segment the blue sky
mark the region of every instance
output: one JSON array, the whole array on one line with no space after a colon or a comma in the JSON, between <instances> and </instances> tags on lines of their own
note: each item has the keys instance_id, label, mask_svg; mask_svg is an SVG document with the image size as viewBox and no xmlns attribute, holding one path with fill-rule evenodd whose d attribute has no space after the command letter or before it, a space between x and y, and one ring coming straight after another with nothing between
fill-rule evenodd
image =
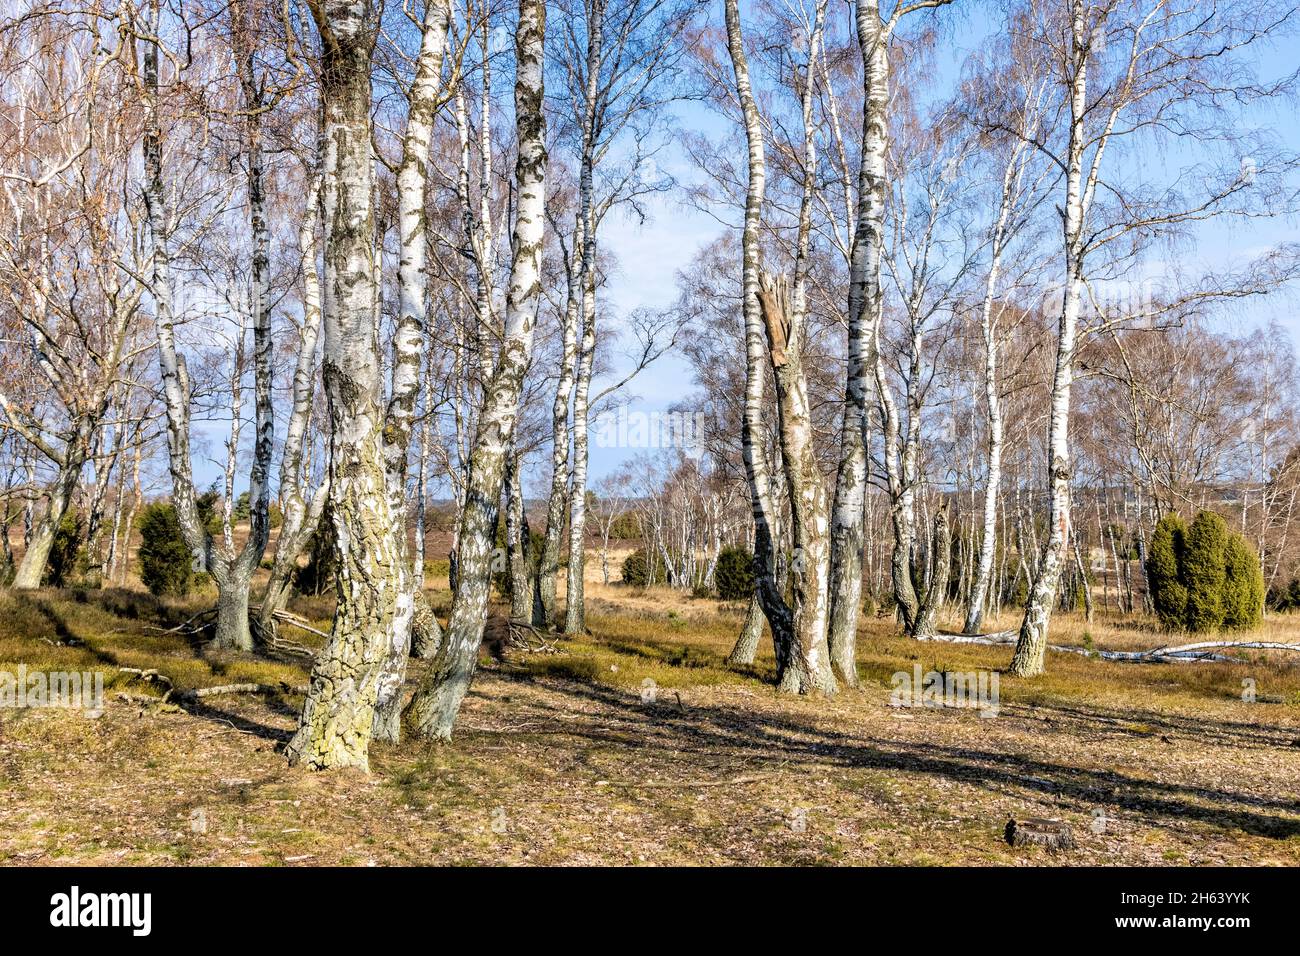
<instances>
[{"instance_id":1,"label":"blue sky","mask_svg":"<svg viewBox=\"0 0 1300 956\"><path fill-rule=\"evenodd\" d=\"M660 309L671 305L677 296L676 275L690 264L699 250L725 229L716 219L687 205L677 193L649 197L645 205L649 215L644 223L613 212L604 225L601 245L616 257L618 266L608 282L604 297L615 315L626 315L638 308ZM1196 248L1186 254L1209 265L1249 256L1279 242L1300 239L1295 221L1271 221L1213 225L1202 231ZM945 91L968 53L981 44L993 24L981 7L973 4L942 11L947 20L935 85L940 94ZM666 410L694 389L690 368L680 357L669 354L627 386L632 409L649 413ZM1300 328L1294 295L1281 295L1252 300L1231 314L1231 323L1241 328L1277 320L1300 344ZM1277 104L1256 120L1272 127L1285 145L1300 151L1300 127L1292 104ZM698 104L679 104L675 109L678 129L717 134L726 128L718 115ZM224 425L213 423L199 429L208 435L208 449L195 462L198 481L205 484L220 476L221 466L205 459L223 457ZM594 484L629 459L643 453L643 449L603 448L591 443L590 481ZM673 139L656 158L660 166L686 184L699 175ZM1261 73L1276 76L1295 68L1292 52L1276 46L1261 56ZM535 485L546 477L537 466L526 485L531 495ZM856 128L853 118L845 118L846 128Z\"/></svg>"},{"instance_id":2,"label":"blue sky","mask_svg":"<svg viewBox=\"0 0 1300 956\"><path fill-rule=\"evenodd\" d=\"M651 218L643 224L617 219L610 222L601 242L619 258L620 270L609 280L607 298L622 315L638 307L665 307L676 298L675 273L689 265L700 248L720 234L724 228L715 218L695 210L669 194L650 203ZM1194 247L1182 255L1210 267L1250 258L1281 242L1300 240L1300 231L1295 220L1216 222L1201 230ZM940 14L950 19L942 45L945 52L937 58L936 90L945 93L968 54L979 47L995 23L981 7L971 4L962 9L947 8ZM634 408L645 412L663 411L693 390L690 368L679 359L665 359L630 385ZM1239 330L1277 321L1290 332L1293 341L1300 347L1300 316L1294 291L1240 303L1224 316L1224 322ZM1293 104L1278 102L1255 116L1255 122L1272 128L1284 145L1300 153L1300 127ZM1295 69L1294 51L1277 44L1264 50L1259 60L1261 75L1277 77ZM643 453L638 449L597 449L593 444L591 469L593 481L614 470L625 460ZM721 129L719 116L693 104L677 109L683 128L707 132ZM661 162L686 183L697 175L679 149L670 144ZM1165 163L1165 159L1145 156L1144 162ZM851 118L845 120L847 127L856 127Z\"/></svg>"}]
</instances>

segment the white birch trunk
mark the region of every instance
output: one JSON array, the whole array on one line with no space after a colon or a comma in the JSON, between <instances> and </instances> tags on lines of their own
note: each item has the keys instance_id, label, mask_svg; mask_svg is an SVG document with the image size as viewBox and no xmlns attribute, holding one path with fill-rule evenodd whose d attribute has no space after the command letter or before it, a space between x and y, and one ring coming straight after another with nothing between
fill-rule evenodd
<instances>
[{"instance_id":1,"label":"white birch trunk","mask_svg":"<svg viewBox=\"0 0 1300 956\"><path fill-rule=\"evenodd\" d=\"M280 466L280 495L282 519L270 577L259 616L259 627L265 634L274 630L274 613L285 606L298 556L314 533L324 509L328 486L323 482L308 499L305 486L303 445L311 415L315 385L315 370L321 319L321 294L316 233L320 215L320 171L310 176L303 220L299 233L303 278L303 318L292 386L292 408L286 431Z\"/></svg>"},{"instance_id":2,"label":"white birch trunk","mask_svg":"<svg viewBox=\"0 0 1300 956\"><path fill-rule=\"evenodd\" d=\"M399 596L394 586L405 558L398 544L387 486L382 432L385 412L375 310L375 228L372 180L370 60L377 27L373 10L365 0L333 0L312 8L323 48L321 77L326 153L324 193L327 224L325 255L324 361L323 374L330 416L329 511L334 527L338 602L330 638L317 658L299 726L286 751L290 760L315 770L353 766L367 770L379 671L388 647Z\"/></svg>"},{"instance_id":3,"label":"white birch trunk","mask_svg":"<svg viewBox=\"0 0 1300 956\"><path fill-rule=\"evenodd\" d=\"M412 727L424 738L448 739L474 672L486 620L490 584L493 535L500 504L505 457L513 439L524 378L530 360L540 291L540 265L544 228L547 155L544 105L544 43L546 12L544 0L520 0L516 47L515 105L518 147L515 176L518 197L512 247L513 255L502 346L481 414L470 460L465 505L460 521L458 575L448 632L407 710Z\"/></svg>"},{"instance_id":4,"label":"white birch trunk","mask_svg":"<svg viewBox=\"0 0 1300 956\"><path fill-rule=\"evenodd\" d=\"M379 679L374 732L377 739L395 743L400 733L400 694L411 644L411 631L415 610L415 578L410 565L406 532L406 477L413 420L424 353L427 286L426 264L428 243L426 211L429 152L450 20L450 0L430 0L424 17L420 50L409 95L408 117L397 181L399 224L399 315L393 349L393 367L384 427L385 472L396 547L402 557L391 585L398 595L388 651Z\"/></svg>"},{"instance_id":5,"label":"white birch trunk","mask_svg":"<svg viewBox=\"0 0 1300 956\"><path fill-rule=\"evenodd\" d=\"M882 305L880 279L886 194L885 165L888 142L888 32L881 20L878 0L860 0L856 7L857 36L863 67L863 136L856 216L850 258L845 406L832 514L830 591L831 613L829 639L836 675L849 686L856 686L856 633L862 600L863 519L867 472L865 439L867 426L866 403L869 376L874 366L875 328L879 323Z\"/></svg>"},{"instance_id":6,"label":"white birch trunk","mask_svg":"<svg viewBox=\"0 0 1300 956\"><path fill-rule=\"evenodd\" d=\"M1032 584L1010 670L1016 676L1035 676L1044 670L1047 633L1070 532L1070 480L1069 417L1077 327L1084 279L1083 224L1085 206L1084 153L1086 144L1088 27L1084 3L1074 0L1071 6L1072 61L1075 71L1070 84L1070 128L1065 161L1066 185L1063 214L1063 240L1066 270L1065 286L1058 326L1056 358L1050 400L1050 413L1047 446L1047 471L1049 487L1048 534ZM1100 144L1092 161L1094 175L1104 143Z\"/></svg>"},{"instance_id":7,"label":"white birch trunk","mask_svg":"<svg viewBox=\"0 0 1300 956\"><path fill-rule=\"evenodd\" d=\"M762 127L750 81L737 0L725 0L725 15L728 44L745 130L748 154L748 180L742 241L742 301L746 346L746 380L742 438L742 450L753 513L755 551L754 558L755 586L772 634L779 671L785 669L794 621L776 580L775 511L770 493L770 469L763 443L765 392L764 367L769 363L758 298L760 262L759 235L766 180L765 154Z\"/></svg>"}]
</instances>

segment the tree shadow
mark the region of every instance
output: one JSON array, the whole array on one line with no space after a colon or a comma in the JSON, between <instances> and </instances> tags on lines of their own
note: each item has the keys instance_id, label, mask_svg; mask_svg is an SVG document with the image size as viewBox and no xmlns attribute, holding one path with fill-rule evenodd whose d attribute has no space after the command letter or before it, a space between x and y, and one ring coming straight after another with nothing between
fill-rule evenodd
<instances>
[{"instance_id":1,"label":"tree shadow","mask_svg":"<svg viewBox=\"0 0 1300 956\"><path fill-rule=\"evenodd\" d=\"M547 682L547 686L584 703L599 705L601 714L575 713L541 701L529 706L565 719L556 732L598 743L629 747L648 756L674 758L685 749L727 758L750 769L759 765L880 770L928 776L1000 792L1013 787L1034 789L1082 812L1117 806L1165 824L1192 821L1279 840L1300 836L1300 820L1277 814L1300 814L1300 804L1294 800L1230 790L1215 786L1159 781L1118 771L1077 767L1033 754L973 746L964 747L900 739L884 734L865 740L842 731L822 729L799 716L731 706L693 704L683 710L670 700L646 707L637 695L593 683L569 680ZM1231 742L1237 734L1250 738L1253 726L1203 719L1196 726L1212 731L1219 742ZM521 715L520 729L503 731L525 735L531 733ZM1086 708L1070 708L1082 718L1094 717ZM527 680L521 675L497 674L503 680Z\"/></svg>"}]
</instances>

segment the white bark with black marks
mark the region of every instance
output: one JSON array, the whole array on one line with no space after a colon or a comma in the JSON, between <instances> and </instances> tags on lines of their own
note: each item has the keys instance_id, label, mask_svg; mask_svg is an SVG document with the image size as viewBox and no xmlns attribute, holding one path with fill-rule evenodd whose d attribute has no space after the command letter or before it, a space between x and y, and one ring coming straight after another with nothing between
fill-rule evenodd
<instances>
[{"instance_id":1,"label":"white bark with black marks","mask_svg":"<svg viewBox=\"0 0 1300 956\"><path fill-rule=\"evenodd\" d=\"M399 247L399 314L393 348L393 365L383 433L386 478L396 544L402 557L391 585L398 595L389 649L379 678L374 731L377 739L395 743L400 733L400 694L411 644L411 630L415 612L415 576L410 565L406 535L406 480L412 430L425 346L428 229L426 211L429 154L450 20L450 0L429 0L425 13L415 73L408 96L408 116L397 180Z\"/></svg>"},{"instance_id":2,"label":"white bark with black marks","mask_svg":"<svg viewBox=\"0 0 1300 956\"><path fill-rule=\"evenodd\" d=\"M380 668L388 647L399 597L395 586L405 558L397 539L386 479L383 436L385 410L375 308L375 216L372 181L370 64L377 25L374 8L364 0L332 0L312 8L322 46L321 89L327 157L324 186L326 211L324 341L323 375L330 419L329 514L333 523L338 603L329 639L317 657L299 726L286 751L290 761L314 769L367 768Z\"/></svg>"},{"instance_id":3,"label":"white bark with black marks","mask_svg":"<svg viewBox=\"0 0 1300 956\"><path fill-rule=\"evenodd\" d=\"M544 103L544 46L546 11L544 0L520 0L516 47L515 105L518 148L514 181L518 196L512 246L513 254L502 345L480 417L469 464L465 504L459 525L458 572L451 617L445 638L406 710L412 729L422 737L449 740L462 701L472 679L485 626L493 560L493 537L500 505L505 461L513 440L525 373L530 362L540 290L540 266L544 229L547 157Z\"/></svg>"}]
</instances>

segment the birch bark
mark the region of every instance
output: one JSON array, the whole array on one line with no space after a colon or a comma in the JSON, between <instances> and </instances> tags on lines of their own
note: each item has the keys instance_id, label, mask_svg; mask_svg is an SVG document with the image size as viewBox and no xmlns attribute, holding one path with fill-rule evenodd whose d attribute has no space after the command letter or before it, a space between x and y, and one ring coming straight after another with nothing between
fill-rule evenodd
<instances>
[{"instance_id":1,"label":"birch bark","mask_svg":"<svg viewBox=\"0 0 1300 956\"><path fill-rule=\"evenodd\" d=\"M1089 179L1085 184L1084 153L1086 147L1088 37L1086 6L1081 0L1071 0L1071 43L1072 55L1069 106L1070 124L1065 160L1065 190L1062 234L1066 269L1063 299L1058 322L1056 356L1050 400L1050 413L1047 446L1047 470L1049 491L1048 534L1035 574L1010 669L1016 676L1032 676L1043 673L1047 634L1070 532L1070 471L1069 424L1074 357L1084 273L1084 235L1085 187L1090 194L1104 147L1104 138L1095 150Z\"/></svg>"},{"instance_id":2,"label":"birch bark","mask_svg":"<svg viewBox=\"0 0 1300 956\"><path fill-rule=\"evenodd\" d=\"M748 154L748 180L742 238L742 296L746 346L746 378L742 438L742 451L749 488L754 525L754 569L756 590L771 631L779 670L784 670L791 642L793 619L776 579L776 553L773 531L777 519L770 493L770 469L763 443L765 383L764 366L769 362L759 302L759 234L766 180L765 154L761 122L751 85L737 0L725 0L727 42L745 129Z\"/></svg>"},{"instance_id":3,"label":"birch bark","mask_svg":"<svg viewBox=\"0 0 1300 956\"><path fill-rule=\"evenodd\" d=\"M373 207L370 63L378 25L375 8L366 0L327 0L311 8L321 41L321 90L326 151L324 190L327 225L324 259L325 291L323 376L330 418L329 513L333 524L338 602L330 638L317 658L298 729L285 751L290 761L315 769L368 766L378 678L396 616L398 596L391 583L399 576L404 558L398 544L387 486L382 428L385 412L375 306L375 211Z\"/></svg>"},{"instance_id":4,"label":"birch bark","mask_svg":"<svg viewBox=\"0 0 1300 956\"><path fill-rule=\"evenodd\" d=\"M377 739L395 743L400 733L400 699L411 642L411 632L415 611L415 576L411 567L406 531L406 481L413 422L425 349L428 228L426 213L429 154L450 20L450 0L430 0L424 12L420 48L408 98L408 116L397 180L399 244L399 315L394 343L390 388L383 429L385 475L396 547L401 557L390 585L397 595L389 647L378 681L374 732Z\"/></svg>"},{"instance_id":5,"label":"birch bark","mask_svg":"<svg viewBox=\"0 0 1300 956\"><path fill-rule=\"evenodd\" d=\"M465 504L460 521L458 580L446 637L406 710L415 732L426 738L449 739L459 708L474 673L486 619L491 572L493 535L500 505L505 459L513 440L523 382L530 359L540 291L540 265L544 227L547 158L543 68L546 15L545 0L520 0L516 45L515 105L518 147L515 175L518 196L512 246L513 255L506 307L506 320L500 354L489 385L470 459Z\"/></svg>"}]
</instances>

